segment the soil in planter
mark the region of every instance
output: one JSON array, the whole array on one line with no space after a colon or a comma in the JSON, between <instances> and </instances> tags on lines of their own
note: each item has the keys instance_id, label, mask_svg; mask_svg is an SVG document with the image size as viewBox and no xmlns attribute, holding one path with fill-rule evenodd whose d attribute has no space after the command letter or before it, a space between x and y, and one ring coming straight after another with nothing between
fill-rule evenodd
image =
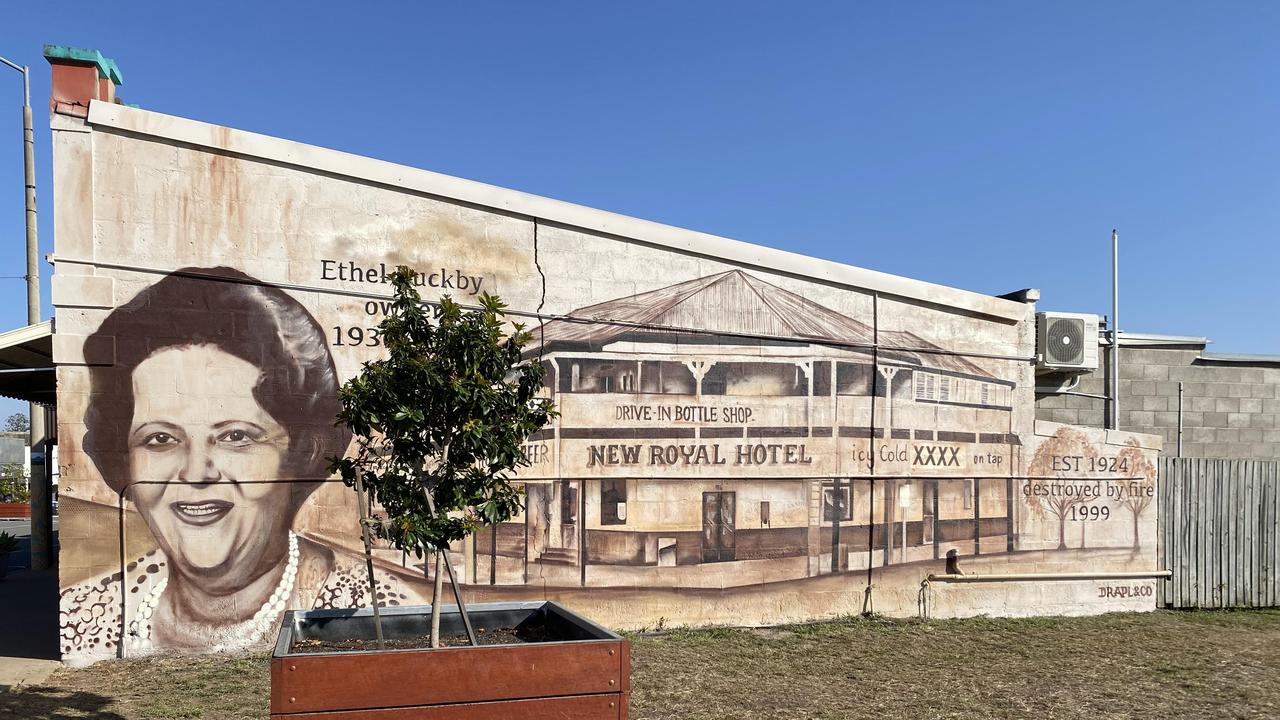
<instances>
[{"instance_id":1,"label":"soil in planter","mask_svg":"<svg viewBox=\"0 0 1280 720\"><path fill-rule=\"evenodd\" d=\"M548 631L545 625L531 625L519 628L507 627L492 629L474 628L478 645L497 645L547 642L557 640ZM289 651L293 653L325 653L350 650L363 651L378 650L377 640L372 638L328 639L296 639ZM385 639L385 649L425 649L430 647L430 634L405 638ZM441 634L440 642L442 647L464 647L470 645L465 634L447 635Z\"/></svg>"}]
</instances>

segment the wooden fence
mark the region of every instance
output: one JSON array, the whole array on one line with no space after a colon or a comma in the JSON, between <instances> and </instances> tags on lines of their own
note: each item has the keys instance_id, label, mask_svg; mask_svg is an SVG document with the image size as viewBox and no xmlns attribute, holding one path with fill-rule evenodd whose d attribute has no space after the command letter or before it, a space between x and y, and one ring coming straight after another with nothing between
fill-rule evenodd
<instances>
[{"instance_id":1,"label":"wooden fence","mask_svg":"<svg viewBox=\"0 0 1280 720\"><path fill-rule=\"evenodd\" d=\"M1268 607L1280 605L1280 462L1271 461L1164 457L1160 463L1159 504L1159 567L1173 571L1170 580L1159 582L1161 606L1181 608Z\"/></svg>"}]
</instances>

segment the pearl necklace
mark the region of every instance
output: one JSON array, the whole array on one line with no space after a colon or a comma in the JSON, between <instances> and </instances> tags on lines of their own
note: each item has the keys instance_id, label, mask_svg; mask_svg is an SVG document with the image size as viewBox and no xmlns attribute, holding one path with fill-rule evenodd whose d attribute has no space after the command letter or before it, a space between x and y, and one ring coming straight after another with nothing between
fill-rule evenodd
<instances>
[{"instance_id":1,"label":"pearl necklace","mask_svg":"<svg viewBox=\"0 0 1280 720\"><path fill-rule=\"evenodd\" d=\"M290 530L288 545L288 560L284 571L275 589L269 598L249 620L219 628L217 635L209 649L213 652L245 648L260 641L285 609L295 585L300 555L297 536ZM152 619L168 581L167 575L155 584L139 603L129 627L129 647L134 650L150 650L153 631Z\"/></svg>"}]
</instances>

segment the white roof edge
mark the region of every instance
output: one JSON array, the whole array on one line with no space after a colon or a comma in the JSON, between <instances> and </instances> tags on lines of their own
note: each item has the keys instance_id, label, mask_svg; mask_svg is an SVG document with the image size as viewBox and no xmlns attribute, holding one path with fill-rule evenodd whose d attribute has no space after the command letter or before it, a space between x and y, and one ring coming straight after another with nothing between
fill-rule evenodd
<instances>
[{"instance_id":1,"label":"white roof edge","mask_svg":"<svg viewBox=\"0 0 1280 720\"><path fill-rule=\"evenodd\" d=\"M1215 353L1203 352L1195 359L1213 362L1257 364L1280 364L1280 355L1270 354L1226 353Z\"/></svg>"},{"instance_id":2,"label":"white roof edge","mask_svg":"<svg viewBox=\"0 0 1280 720\"><path fill-rule=\"evenodd\" d=\"M8 331L0 332L0 349L16 346L46 336L52 335L52 320L47 320L42 322L21 327Z\"/></svg>"},{"instance_id":3,"label":"white roof edge","mask_svg":"<svg viewBox=\"0 0 1280 720\"><path fill-rule=\"evenodd\" d=\"M433 195L650 244L784 273L916 300L1015 322L1025 319L1028 305L1020 302L875 271L654 222L326 148L121 105L95 101L90 103L89 124L218 150Z\"/></svg>"},{"instance_id":4,"label":"white roof edge","mask_svg":"<svg viewBox=\"0 0 1280 720\"><path fill-rule=\"evenodd\" d=\"M1120 343L1122 347L1127 345L1144 346L1177 345L1199 345L1204 346L1212 342L1207 337L1199 336L1184 336L1153 334L1127 333L1121 329L1120 334ZM1099 345L1110 345L1108 332L1104 330L1099 330Z\"/></svg>"}]
</instances>

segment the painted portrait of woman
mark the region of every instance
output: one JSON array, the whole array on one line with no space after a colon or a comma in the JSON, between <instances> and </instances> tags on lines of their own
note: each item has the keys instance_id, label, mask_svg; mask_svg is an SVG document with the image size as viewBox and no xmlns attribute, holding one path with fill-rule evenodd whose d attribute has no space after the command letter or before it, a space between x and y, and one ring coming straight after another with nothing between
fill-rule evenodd
<instances>
[{"instance_id":1,"label":"painted portrait of woman","mask_svg":"<svg viewBox=\"0 0 1280 720\"><path fill-rule=\"evenodd\" d=\"M63 607L108 609L102 613L62 614L63 655L97 648L98 652L116 647L123 626L125 651L136 654L159 650L229 650L261 645L273 638L283 612L293 608L354 607L369 602L362 565L341 559L332 549L299 536L293 527L300 507L327 478L328 459L345 451L351 435L335 424L339 381L323 330L305 308L288 294L231 268L184 268L165 277L110 313L87 342L86 350L114 347L114 364L90 367L91 394L84 448L106 483L134 507L154 537L155 551L128 564L122 577L94 579L65 590ZM407 597L394 580L384 577L378 587L387 605Z\"/></svg>"}]
</instances>

